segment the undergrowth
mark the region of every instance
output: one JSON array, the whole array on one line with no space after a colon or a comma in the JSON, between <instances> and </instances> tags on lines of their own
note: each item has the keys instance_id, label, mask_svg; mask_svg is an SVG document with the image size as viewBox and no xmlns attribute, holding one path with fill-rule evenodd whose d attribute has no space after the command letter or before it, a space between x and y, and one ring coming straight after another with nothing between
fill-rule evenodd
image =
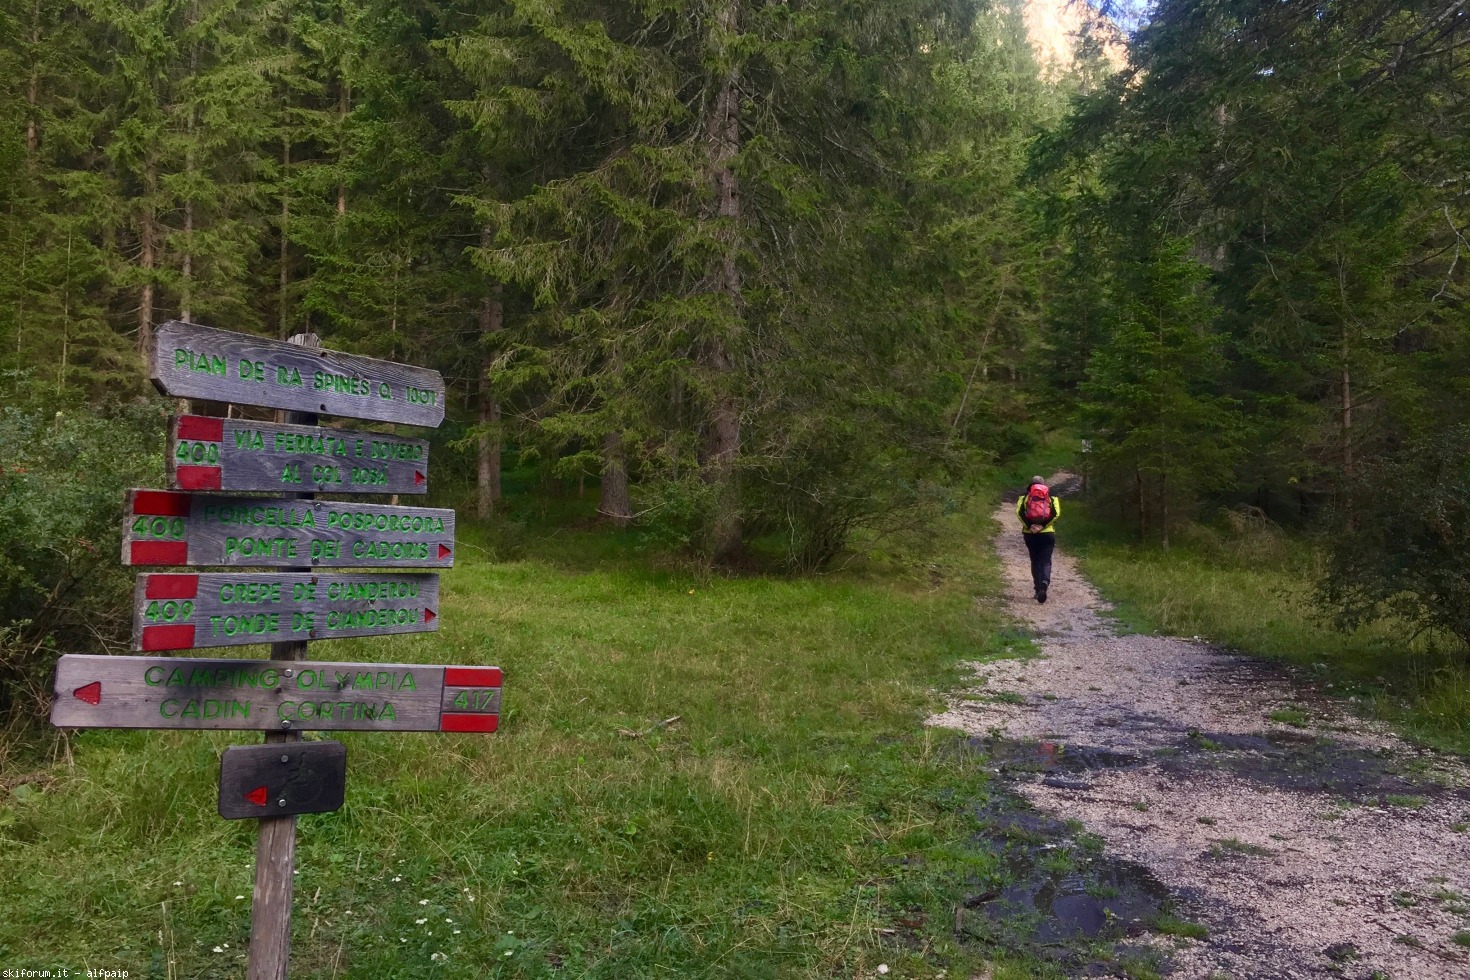
<instances>
[{"instance_id":1,"label":"undergrowth","mask_svg":"<svg viewBox=\"0 0 1470 980\"><path fill-rule=\"evenodd\" d=\"M1139 545L1092 515L1085 500L1069 501L1062 545L1078 552L1084 572L1116 607L1116 615L1128 627L1138 631L1202 637L1242 651L1301 666L1324 692L1348 699L1370 715L1389 721L1420 742L1463 753L1470 752L1470 674L1462 649L1438 636L1412 633L1393 621L1382 621L1347 633L1334 628L1312 598L1313 586L1326 568L1314 543L1285 534L1272 524L1231 514L1207 526L1194 525L1175 533L1171 549Z\"/></svg>"}]
</instances>

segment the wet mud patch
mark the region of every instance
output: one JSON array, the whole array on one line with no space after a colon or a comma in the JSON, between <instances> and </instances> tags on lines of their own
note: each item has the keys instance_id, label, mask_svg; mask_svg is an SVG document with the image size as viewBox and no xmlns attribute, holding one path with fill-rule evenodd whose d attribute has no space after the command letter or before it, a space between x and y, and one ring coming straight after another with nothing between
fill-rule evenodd
<instances>
[{"instance_id":1,"label":"wet mud patch","mask_svg":"<svg viewBox=\"0 0 1470 980\"><path fill-rule=\"evenodd\" d=\"M1049 740L1031 741L973 737L969 739L970 745L987 756L998 774L1014 776L1039 773L1043 777L1085 777L1089 773L1105 770L1133 768L1147 763L1148 757L1141 753L1108 749Z\"/></svg>"},{"instance_id":2,"label":"wet mud patch","mask_svg":"<svg viewBox=\"0 0 1470 980\"><path fill-rule=\"evenodd\" d=\"M1141 755L1082 746L972 738L968 748L984 753L1002 780L990 802L974 811L979 827L972 844L998 857L997 880L978 884L957 910L955 928L960 940L987 948L1022 952L1054 963L1071 976L1153 976L1170 972L1168 936L1202 937L1205 929L1189 921L1189 903L1175 895L1142 864L1107 855L1101 838L1085 832L1081 824L1043 814L1003 783L1040 779L1087 779L1089 773L1139 766L1148 761Z\"/></svg>"},{"instance_id":3,"label":"wet mud patch","mask_svg":"<svg viewBox=\"0 0 1470 980\"><path fill-rule=\"evenodd\" d=\"M1223 771L1255 785L1294 793L1323 793L1360 803L1412 805L1446 797L1470 800L1470 790L1432 779L1433 759L1350 745L1329 738L1301 732L1274 731L1255 734L1234 734L1191 730L1172 747L1157 752L1159 770L1177 779L1208 771Z\"/></svg>"}]
</instances>

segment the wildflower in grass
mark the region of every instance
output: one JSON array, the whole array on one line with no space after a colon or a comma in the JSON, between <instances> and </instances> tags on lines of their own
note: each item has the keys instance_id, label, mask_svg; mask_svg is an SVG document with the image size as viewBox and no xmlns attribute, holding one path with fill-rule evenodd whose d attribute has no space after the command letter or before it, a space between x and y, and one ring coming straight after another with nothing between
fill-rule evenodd
<instances>
[{"instance_id":1,"label":"wildflower in grass","mask_svg":"<svg viewBox=\"0 0 1470 980\"><path fill-rule=\"evenodd\" d=\"M505 957L511 957L515 951L511 950L507 950L503 953Z\"/></svg>"},{"instance_id":2,"label":"wildflower in grass","mask_svg":"<svg viewBox=\"0 0 1470 980\"><path fill-rule=\"evenodd\" d=\"M420 899L418 905L425 906L430 903L428 899Z\"/></svg>"},{"instance_id":3,"label":"wildflower in grass","mask_svg":"<svg viewBox=\"0 0 1470 980\"><path fill-rule=\"evenodd\" d=\"M245 896L241 895L236 895L234 900L243 900Z\"/></svg>"},{"instance_id":4,"label":"wildflower in grass","mask_svg":"<svg viewBox=\"0 0 1470 980\"><path fill-rule=\"evenodd\" d=\"M218 953L223 953L224 951L221 946L216 945L213 949L213 952Z\"/></svg>"},{"instance_id":5,"label":"wildflower in grass","mask_svg":"<svg viewBox=\"0 0 1470 980\"><path fill-rule=\"evenodd\" d=\"M177 888L183 885L183 881L175 881L174 884Z\"/></svg>"},{"instance_id":6,"label":"wildflower in grass","mask_svg":"<svg viewBox=\"0 0 1470 980\"><path fill-rule=\"evenodd\" d=\"M398 883L402 881L402 876L394 876L391 880L392 883Z\"/></svg>"},{"instance_id":7,"label":"wildflower in grass","mask_svg":"<svg viewBox=\"0 0 1470 980\"><path fill-rule=\"evenodd\" d=\"M435 952L430 956L432 962L445 962L448 958L446 954L442 952Z\"/></svg>"},{"instance_id":8,"label":"wildflower in grass","mask_svg":"<svg viewBox=\"0 0 1470 980\"><path fill-rule=\"evenodd\" d=\"M426 918L419 918L415 920L415 925L422 925L426 924L427 920Z\"/></svg>"}]
</instances>

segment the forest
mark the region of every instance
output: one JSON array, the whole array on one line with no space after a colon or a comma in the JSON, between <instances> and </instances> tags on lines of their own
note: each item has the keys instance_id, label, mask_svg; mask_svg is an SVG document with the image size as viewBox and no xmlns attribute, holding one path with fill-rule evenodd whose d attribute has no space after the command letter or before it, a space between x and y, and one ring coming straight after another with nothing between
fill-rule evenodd
<instances>
[{"instance_id":1,"label":"forest","mask_svg":"<svg viewBox=\"0 0 1470 980\"><path fill-rule=\"evenodd\" d=\"M644 529L670 548L716 568L820 572L862 538L936 529L985 475L1059 429L1085 439L1096 510L1138 541L1158 548L1226 512L1277 525L1323 549L1317 601L1345 627L1392 616L1461 649L1470 637L1470 350L1467 313L1470 26L1462 0L1162 0L1147 8L1088 11L1069 66L1037 63L1017 3L962 0L437 0L0 0L0 370L4 374L0 647L10 692L43 684L42 652L61 643L110 643L123 633L128 579L110 568L122 490L158 479L164 402L149 389L140 353L169 318L280 337L314 331L329 347L432 366L448 380L451 418L436 436L436 500L487 520L515 510L510 473L536 488L593 486L601 522Z\"/></svg>"}]
</instances>

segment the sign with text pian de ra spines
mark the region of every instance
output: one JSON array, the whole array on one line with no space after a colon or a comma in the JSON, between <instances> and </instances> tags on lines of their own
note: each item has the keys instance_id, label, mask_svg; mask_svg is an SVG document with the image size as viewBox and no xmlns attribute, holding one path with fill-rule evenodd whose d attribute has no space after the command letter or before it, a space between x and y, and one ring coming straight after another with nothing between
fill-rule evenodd
<instances>
[{"instance_id":1,"label":"sign with text pian de ra spines","mask_svg":"<svg viewBox=\"0 0 1470 980\"><path fill-rule=\"evenodd\" d=\"M438 629L439 575L433 574L377 575L262 573L151 573L136 577L133 649L148 652L287 641L331 639L434 631Z\"/></svg>"},{"instance_id":2,"label":"sign with text pian de ra spines","mask_svg":"<svg viewBox=\"0 0 1470 980\"><path fill-rule=\"evenodd\" d=\"M313 349L275 340L173 320L156 327L150 354L150 379L166 395L437 428L444 418L445 389L442 376L434 370L330 350Z\"/></svg>"},{"instance_id":3,"label":"sign with text pian de ra spines","mask_svg":"<svg viewBox=\"0 0 1470 980\"><path fill-rule=\"evenodd\" d=\"M166 461L169 486L180 490L271 491L296 492L417 494L427 493L429 445L426 441L375 433L183 415L172 420Z\"/></svg>"},{"instance_id":4,"label":"sign with text pian de ra spines","mask_svg":"<svg viewBox=\"0 0 1470 980\"><path fill-rule=\"evenodd\" d=\"M82 655L62 655L58 664L50 723L58 727L107 728L492 732L498 727L502 680L500 668L430 665Z\"/></svg>"},{"instance_id":5,"label":"sign with text pian de ra spines","mask_svg":"<svg viewBox=\"0 0 1470 980\"><path fill-rule=\"evenodd\" d=\"M124 522L122 563L135 566L341 567L345 566L443 568L453 565L455 521L454 510L284 498L234 497L139 489L130 491Z\"/></svg>"}]
</instances>

